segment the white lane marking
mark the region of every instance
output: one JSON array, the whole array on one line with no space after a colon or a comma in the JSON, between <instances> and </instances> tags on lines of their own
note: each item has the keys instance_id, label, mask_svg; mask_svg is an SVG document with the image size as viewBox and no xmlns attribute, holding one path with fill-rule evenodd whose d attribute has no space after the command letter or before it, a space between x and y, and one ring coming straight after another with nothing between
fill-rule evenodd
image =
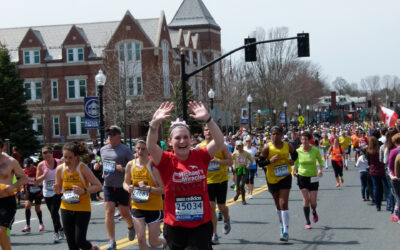
<instances>
[{"instance_id":1,"label":"white lane marking","mask_svg":"<svg viewBox=\"0 0 400 250\"><path fill-rule=\"evenodd\" d=\"M26 220L19 220L21 221L16 221L12 224L18 224L24 222L26 222ZM36 220L38 219L36 218L32 218L31 221Z\"/></svg>"}]
</instances>

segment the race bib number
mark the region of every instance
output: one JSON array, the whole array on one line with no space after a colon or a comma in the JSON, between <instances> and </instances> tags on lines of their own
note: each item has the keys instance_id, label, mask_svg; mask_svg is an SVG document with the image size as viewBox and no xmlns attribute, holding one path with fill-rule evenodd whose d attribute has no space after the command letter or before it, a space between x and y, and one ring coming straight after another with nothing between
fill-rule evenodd
<instances>
[{"instance_id":1,"label":"race bib number","mask_svg":"<svg viewBox=\"0 0 400 250\"><path fill-rule=\"evenodd\" d=\"M203 206L203 197L201 196L186 196L184 197L176 197L175 200L175 212L176 220L179 221L198 221L203 219L203 213L204 215Z\"/></svg>"},{"instance_id":2,"label":"race bib number","mask_svg":"<svg viewBox=\"0 0 400 250\"><path fill-rule=\"evenodd\" d=\"M238 161L239 165L244 165L246 162L246 158L239 156Z\"/></svg>"},{"instance_id":3,"label":"race bib number","mask_svg":"<svg viewBox=\"0 0 400 250\"><path fill-rule=\"evenodd\" d=\"M210 161L208 168L208 171L215 171L220 170L220 165L218 163Z\"/></svg>"},{"instance_id":4,"label":"race bib number","mask_svg":"<svg viewBox=\"0 0 400 250\"><path fill-rule=\"evenodd\" d=\"M319 177L317 176L313 177L311 177L310 180L311 183L314 183L319 182Z\"/></svg>"},{"instance_id":5,"label":"race bib number","mask_svg":"<svg viewBox=\"0 0 400 250\"><path fill-rule=\"evenodd\" d=\"M140 188L136 187L134 187L131 198L137 203L143 203L148 201L149 197L149 191L147 190L141 190Z\"/></svg>"},{"instance_id":6,"label":"race bib number","mask_svg":"<svg viewBox=\"0 0 400 250\"><path fill-rule=\"evenodd\" d=\"M105 160L104 159L103 164L104 173L106 173L110 174L115 172L115 161L109 161Z\"/></svg>"},{"instance_id":7,"label":"race bib number","mask_svg":"<svg viewBox=\"0 0 400 250\"><path fill-rule=\"evenodd\" d=\"M28 183L27 181L28 185L34 185L35 179L35 177L28 177Z\"/></svg>"},{"instance_id":8,"label":"race bib number","mask_svg":"<svg viewBox=\"0 0 400 250\"><path fill-rule=\"evenodd\" d=\"M74 193L73 190L69 190L65 191L62 197L63 200L70 204L76 204L80 203L79 198L80 196L79 195Z\"/></svg>"},{"instance_id":9,"label":"race bib number","mask_svg":"<svg viewBox=\"0 0 400 250\"><path fill-rule=\"evenodd\" d=\"M55 180L50 180L45 182L45 187L47 191L53 191L53 185L55 184Z\"/></svg>"},{"instance_id":10,"label":"race bib number","mask_svg":"<svg viewBox=\"0 0 400 250\"><path fill-rule=\"evenodd\" d=\"M274 168L275 176L277 177L281 177L288 176L289 174L288 166L286 165L279 165Z\"/></svg>"},{"instance_id":11,"label":"race bib number","mask_svg":"<svg viewBox=\"0 0 400 250\"><path fill-rule=\"evenodd\" d=\"M29 186L29 192L33 194L39 193L41 191L41 187L37 186Z\"/></svg>"}]
</instances>

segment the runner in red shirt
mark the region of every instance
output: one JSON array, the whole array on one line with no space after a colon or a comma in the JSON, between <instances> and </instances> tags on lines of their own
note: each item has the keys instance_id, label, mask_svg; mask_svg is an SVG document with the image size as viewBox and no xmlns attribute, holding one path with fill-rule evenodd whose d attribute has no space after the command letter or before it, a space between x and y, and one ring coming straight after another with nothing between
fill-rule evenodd
<instances>
[{"instance_id":1,"label":"runner in red shirt","mask_svg":"<svg viewBox=\"0 0 400 250\"><path fill-rule=\"evenodd\" d=\"M36 175L37 167L33 165L33 160L27 157L24 161L24 171L28 179L28 182L24 186L23 192L26 192L27 195L27 199L25 203L25 209L26 225L22 231L23 232L30 232L31 230L30 224L31 212L31 206L33 201L35 201L35 210L39 220L39 231L44 231L44 225L42 219L42 213L40 208L42 197L43 199L42 191L42 187L36 179Z\"/></svg>"},{"instance_id":2,"label":"runner in red shirt","mask_svg":"<svg viewBox=\"0 0 400 250\"><path fill-rule=\"evenodd\" d=\"M207 249L211 248L211 239L213 230L211 209L207 189L207 171L210 161L218 151L223 147L224 143L223 135L218 126L212 119L205 107L201 102L190 102L188 106L192 113L191 117L197 120L203 121L207 124L213 139L206 147L199 150L190 150L190 133L188 125L183 121L177 120L170 125L168 143L172 146L173 152L163 152L157 144L159 126L161 122L170 116L170 112L174 108L174 104L169 102L164 102L153 115L147 139L147 144L149 152L160 173L165 189L164 226L164 234L167 244L170 249Z\"/></svg>"}]
</instances>

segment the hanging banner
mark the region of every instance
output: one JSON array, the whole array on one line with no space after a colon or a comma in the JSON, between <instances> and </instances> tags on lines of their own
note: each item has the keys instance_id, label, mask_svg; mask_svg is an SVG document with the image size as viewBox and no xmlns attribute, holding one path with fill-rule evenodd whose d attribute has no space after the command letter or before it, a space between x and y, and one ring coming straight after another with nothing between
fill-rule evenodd
<instances>
[{"instance_id":1,"label":"hanging banner","mask_svg":"<svg viewBox=\"0 0 400 250\"><path fill-rule=\"evenodd\" d=\"M99 105L98 98L96 97L85 97L84 100L85 123L85 129L98 129L99 127Z\"/></svg>"},{"instance_id":2,"label":"hanging banner","mask_svg":"<svg viewBox=\"0 0 400 250\"><path fill-rule=\"evenodd\" d=\"M248 108L241 108L241 124L248 124L249 121Z\"/></svg>"},{"instance_id":3,"label":"hanging banner","mask_svg":"<svg viewBox=\"0 0 400 250\"><path fill-rule=\"evenodd\" d=\"M286 120L285 117L285 112L284 111L280 111L280 123L283 124L284 124Z\"/></svg>"}]
</instances>

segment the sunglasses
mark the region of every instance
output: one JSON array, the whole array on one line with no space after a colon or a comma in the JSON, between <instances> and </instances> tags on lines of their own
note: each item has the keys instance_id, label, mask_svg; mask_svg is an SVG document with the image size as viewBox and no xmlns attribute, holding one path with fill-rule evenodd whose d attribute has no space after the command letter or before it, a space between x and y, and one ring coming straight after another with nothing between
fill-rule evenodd
<instances>
[{"instance_id":1,"label":"sunglasses","mask_svg":"<svg viewBox=\"0 0 400 250\"><path fill-rule=\"evenodd\" d=\"M108 136L114 136L118 134L114 132L113 132L107 133Z\"/></svg>"}]
</instances>

